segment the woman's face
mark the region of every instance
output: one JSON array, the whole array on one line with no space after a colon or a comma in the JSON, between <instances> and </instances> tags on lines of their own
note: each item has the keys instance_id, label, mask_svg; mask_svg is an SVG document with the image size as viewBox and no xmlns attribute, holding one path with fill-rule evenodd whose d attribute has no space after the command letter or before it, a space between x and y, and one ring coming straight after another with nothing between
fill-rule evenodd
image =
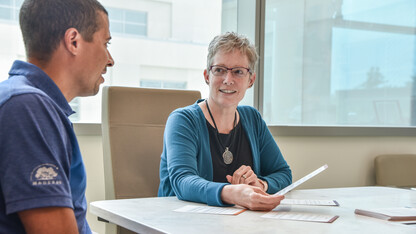
<instances>
[{"instance_id":1,"label":"woman's face","mask_svg":"<svg viewBox=\"0 0 416 234\"><path fill-rule=\"evenodd\" d=\"M212 66L216 66L209 71L205 70L204 73L205 80L209 86L209 100L222 108L227 108L232 107L236 108L239 103L244 97L246 91L254 82L256 77L255 73L251 74L244 68L249 68L249 62L247 56L238 50L227 53L220 51L214 56ZM223 71L224 75L213 75L214 70L219 71ZM239 69L229 70L224 73L224 69L229 68L241 68ZM246 72L246 75L241 75L241 72Z\"/></svg>"}]
</instances>

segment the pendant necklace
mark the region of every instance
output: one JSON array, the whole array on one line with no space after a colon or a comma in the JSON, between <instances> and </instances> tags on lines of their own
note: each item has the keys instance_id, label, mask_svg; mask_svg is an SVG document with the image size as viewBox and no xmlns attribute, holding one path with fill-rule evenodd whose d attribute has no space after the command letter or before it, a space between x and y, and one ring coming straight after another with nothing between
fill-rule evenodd
<instances>
[{"instance_id":1,"label":"pendant necklace","mask_svg":"<svg viewBox=\"0 0 416 234\"><path fill-rule=\"evenodd\" d=\"M228 165L232 163L233 159L233 155L231 151L229 149L234 141L235 135L235 128L237 115L235 112L235 116L233 124L233 128L231 131L231 141L228 147L224 147L221 142L219 135L219 132L214 119L210 110L207 100L205 100L206 106L212 120L214 124L218 141L223 149L225 148L224 152L222 155L224 163Z\"/></svg>"}]
</instances>

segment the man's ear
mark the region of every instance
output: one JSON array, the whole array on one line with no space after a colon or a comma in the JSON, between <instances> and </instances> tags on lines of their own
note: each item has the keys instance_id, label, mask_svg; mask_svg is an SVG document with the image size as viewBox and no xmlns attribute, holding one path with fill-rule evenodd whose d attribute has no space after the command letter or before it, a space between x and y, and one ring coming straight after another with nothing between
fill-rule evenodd
<instances>
[{"instance_id":1,"label":"man's ear","mask_svg":"<svg viewBox=\"0 0 416 234\"><path fill-rule=\"evenodd\" d=\"M64 43L65 47L71 54L75 55L77 54L79 50L81 35L76 28L70 28L66 30L64 37Z\"/></svg>"}]
</instances>

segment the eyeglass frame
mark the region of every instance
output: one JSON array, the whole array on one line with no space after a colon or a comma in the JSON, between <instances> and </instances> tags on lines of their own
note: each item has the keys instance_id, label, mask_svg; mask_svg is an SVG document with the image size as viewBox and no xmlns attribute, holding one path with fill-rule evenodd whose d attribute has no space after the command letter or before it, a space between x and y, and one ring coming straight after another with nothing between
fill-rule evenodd
<instances>
[{"instance_id":1,"label":"eyeglass frame","mask_svg":"<svg viewBox=\"0 0 416 234\"><path fill-rule=\"evenodd\" d=\"M213 67L218 67L223 68L227 70L227 73L223 74L225 75L221 75L224 76L229 73L228 72L229 71L233 72L232 71L232 70L238 68L246 69L248 73L248 74L252 75L253 73L251 69L250 68L242 67L237 67L229 68L224 66L218 65L212 65L209 67L209 71L212 73L213 73L212 70ZM234 76L236 76L232 73L230 73ZM215 75L214 74L212 75L217 76L219 75Z\"/></svg>"}]
</instances>

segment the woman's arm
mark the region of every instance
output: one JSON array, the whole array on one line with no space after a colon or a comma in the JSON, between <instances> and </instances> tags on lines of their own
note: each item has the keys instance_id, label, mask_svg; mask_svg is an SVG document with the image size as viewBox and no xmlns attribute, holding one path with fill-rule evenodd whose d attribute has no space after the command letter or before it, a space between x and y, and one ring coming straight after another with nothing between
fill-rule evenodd
<instances>
[{"instance_id":1,"label":"woman's arm","mask_svg":"<svg viewBox=\"0 0 416 234\"><path fill-rule=\"evenodd\" d=\"M239 205L247 208L251 210L271 210L280 204L281 200L283 200L285 196L270 195L266 193L261 189L257 187L244 184L233 184L231 185L227 185L223 187L221 195L222 200L227 203Z\"/></svg>"},{"instance_id":2,"label":"woman's arm","mask_svg":"<svg viewBox=\"0 0 416 234\"><path fill-rule=\"evenodd\" d=\"M164 141L167 164L167 169L169 176L170 183L175 194L179 199L204 203L211 205L222 206L226 205L221 200L221 192L222 188L227 183L216 183L208 180L207 175L202 173L198 168L198 163L202 163L207 167L209 166L205 164L211 163L211 157L207 157L201 149L202 140L198 117L187 111L175 111L168 119L165 129Z\"/></svg>"}]
</instances>

